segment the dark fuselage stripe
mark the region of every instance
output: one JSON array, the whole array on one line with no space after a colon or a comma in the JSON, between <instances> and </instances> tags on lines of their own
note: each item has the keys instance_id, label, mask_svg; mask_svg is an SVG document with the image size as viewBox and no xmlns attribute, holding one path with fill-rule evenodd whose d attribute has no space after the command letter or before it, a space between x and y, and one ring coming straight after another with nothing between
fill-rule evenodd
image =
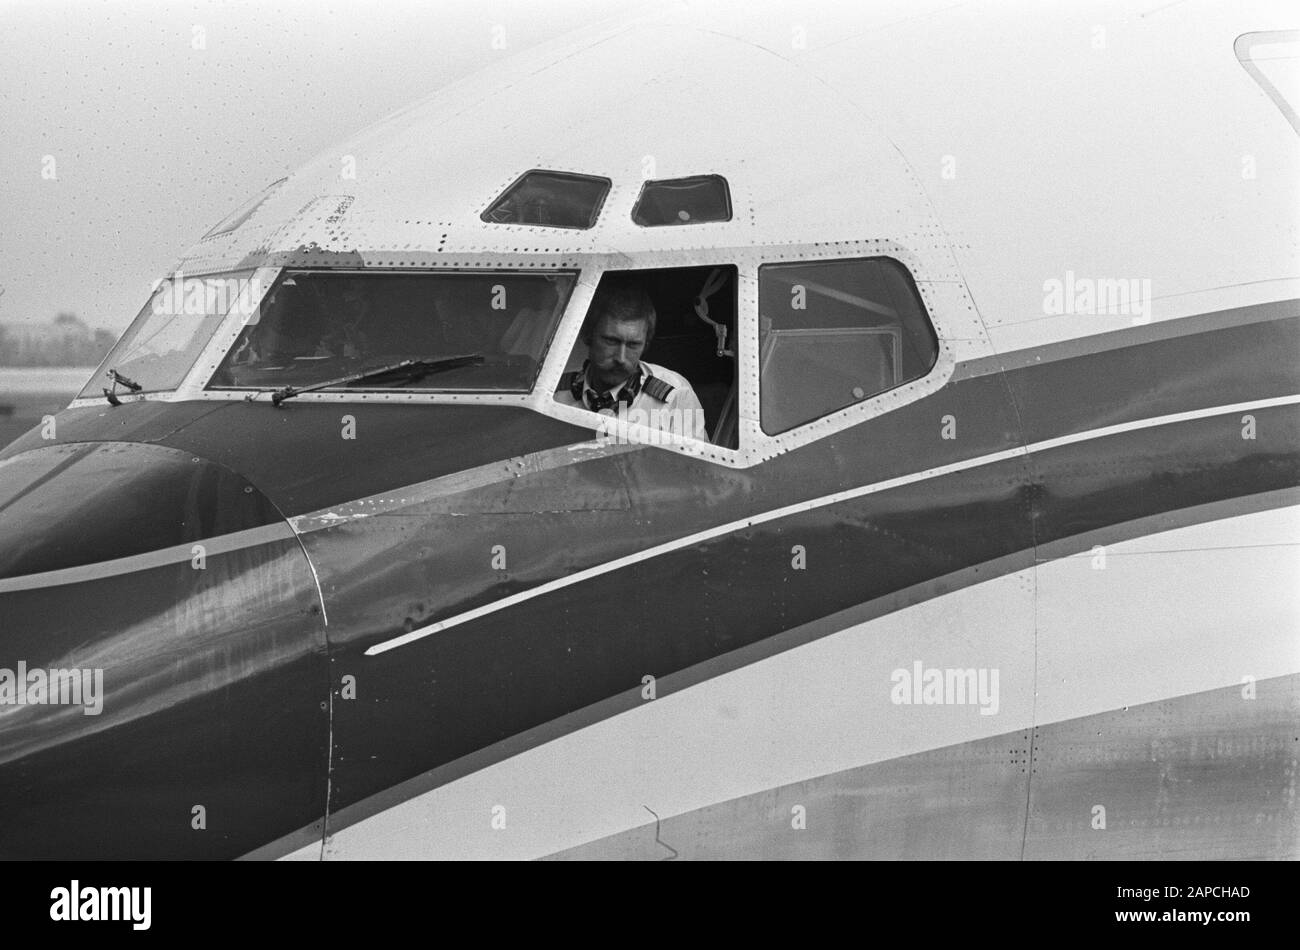
<instances>
[{"instance_id":1,"label":"dark fuselage stripe","mask_svg":"<svg viewBox=\"0 0 1300 950\"><path fill-rule=\"evenodd\" d=\"M1300 314L1300 300L1284 300L1155 322L1108 332L1068 338L1059 342L1009 352L962 362L954 370L950 383L991 373L1015 371L1111 351L1195 336L1219 330L1293 318Z\"/></svg>"},{"instance_id":2,"label":"dark fuselage stripe","mask_svg":"<svg viewBox=\"0 0 1300 950\"><path fill-rule=\"evenodd\" d=\"M1095 440L1122 433L1214 416L1255 412L1269 408L1300 403L1300 396L1289 396L1173 414L1045 440L1023 448L1015 448L933 468L920 472L811 499L712 527L546 583L373 645L365 651L367 656L377 655L485 615L663 554L700 544L721 536L794 515L907 485L1077 443Z\"/></svg>"}]
</instances>

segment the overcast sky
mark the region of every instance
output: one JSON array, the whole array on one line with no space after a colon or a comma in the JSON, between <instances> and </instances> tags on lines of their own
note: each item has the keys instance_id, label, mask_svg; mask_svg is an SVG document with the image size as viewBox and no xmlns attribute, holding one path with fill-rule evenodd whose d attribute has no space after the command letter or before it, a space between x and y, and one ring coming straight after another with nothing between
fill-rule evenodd
<instances>
[{"instance_id":1,"label":"overcast sky","mask_svg":"<svg viewBox=\"0 0 1300 950\"><path fill-rule=\"evenodd\" d=\"M91 325L121 330L146 301L152 281L165 273L181 252L244 200L345 136L475 70L592 21L642 6L625 0L344 0L258 0L254 2L0 1L0 322L48 322L58 311L73 310ZM505 49L494 48L493 36L504 38Z\"/></svg>"}]
</instances>

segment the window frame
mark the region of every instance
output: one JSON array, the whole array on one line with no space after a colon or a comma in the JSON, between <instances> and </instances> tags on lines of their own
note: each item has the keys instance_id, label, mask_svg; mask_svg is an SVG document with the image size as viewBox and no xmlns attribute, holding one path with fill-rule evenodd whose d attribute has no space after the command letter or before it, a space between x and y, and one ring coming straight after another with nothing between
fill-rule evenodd
<instances>
[{"instance_id":1,"label":"window frame","mask_svg":"<svg viewBox=\"0 0 1300 950\"><path fill-rule=\"evenodd\" d=\"M703 174L683 176L669 179L648 179L643 181L629 213L629 218L636 227L648 230L656 230L661 228L690 227L712 224L722 224L732 221L734 217L734 207L731 196L730 182L724 175L715 172ZM716 179L722 182L726 214L724 218L701 220L692 220L684 222L667 222L660 224L645 224L637 220L637 213L646 194L647 189L652 185L669 184L708 179Z\"/></svg>"},{"instance_id":2,"label":"window frame","mask_svg":"<svg viewBox=\"0 0 1300 950\"><path fill-rule=\"evenodd\" d=\"M568 170L541 168L530 168L522 173L490 200L479 216L480 222L498 227L534 227L538 228L581 232L593 230L600 224L601 215L613 190L613 180L609 177ZM502 222L492 219L489 215L503 200L529 176L534 174L543 174L578 180L603 183L604 189L599 200L591 210L590 224L584 226L573 226L517 221Z\"/></svg>"},{"instance_id":3,"label":"window frame","mask_svg":"<svg viewBox=\"0 0 1300 950\"><path fill-rule=\"evenodd\" d=\"M846 241L672 248L648 253L586 252L534 259L487 250L434 266L427 263L365 267L317 268L333 272L440 271L480 270L504 273L578 271L578 278L553 336L531 394L441 393L387 389L383 392L347 391L302 393L293 403L445 405L452 404L517 406L590 430L594 439L573 451L597 454L630 450L634 445L600 448L594 443L600 426L587 410L560 405L553 397L603 272L729 264L737 269L737 329L734 341L739 378L736 450L690 439L658 447L729 468L747 469L796 448L826 438L939 391L954 374L959 349L964 360L991 352L980 320L960 275L948 265L929 262L890 238ZM893 258L905 268L917 288L938 341L939 355L927 375L776 436L767 436L760 428L757 271L762 264L828 261L883 256ZM208 380L243 329L243 316L233 312L211 339L183 384L176 391L122 396L122 401L241 401L256 390L205 390ZM258 267L254 279L265 293L285 267ZM74 399L71 407L103 405L103 396ZM270 409L269 395L256 398Z\"/></svg>"},{"instance_id":4,"label":"window frame","mask_svg":"<svg viewBox=\"0 0 1300 950\"><path fill-rule=\"evenodd\" d=\"M117 393L117 398L123 402L136 401L171 401L192 396L195 390L195 379L205 373L201 368L211 360L213 351L225 352L224 344L231 323L242 321L242 314L256 307L279 273L279 268L256 267L237 269L215 267L191 272L178 271L159 278L140 312L125 328L97 366L92 375L68 405L73 408L104 403L106 397L96 394L81 395L92 383L104 377L115 352L144 309L150 306L162 282L177 279L192 280L231 279L233 274L248 274L243 278L233 278L244 281L241 290L206 341L197 351L187 370L174 386L160 389L148 389L138 392L123 390Z\"/></svg>"},{"instance_id":5,"label":"window frame","mask_svg":"<svg viewBox=\"0 0 1300 950\"><path fill-rule=\"evenodd\" d=\"M741 289L745 281L745 271L733 258L663 255L673 263L662 264L657 260L646 266L628 268L622 261L612 260L598 270L586 271L570 298L570 309L566 311L550 345L556 354L564 353L554 366L544 366L538 378L538 392L545 392L550 411L545 413L592 430L601 438L603 433L617 444L632 447L639 445L656 445L680 448L689 446L688 453L733 465L739 461L741 449L740 420L742 415L744 374L739 343L742 321ZM663 430L597 414L584 407L565 405L554 398L579 341L579 337L597 288L607 274L641 272L652 273L667 270L701 270L713 267L730 268L734 273L737 330L730 344L737 350L732 362L737 394L737 446L733 448L700 439L666 436ZM573 304L581 290L583 298L580 309Z\"/></svg>"},{"instance_id":6,"label":"window frame","mask_svg":"<svg viewBox=\"0 0 1300 950\"><path fill-rule=\"evenodd\" d=\"M574 281L569 291L570 300L576 291L582 274L579 268L511 269L480 267L403 268L380 267L368 268L333 268L302 266L289 266L275 269L273 277L258 302L278 288L288 275L326 275L340 277L376 278L387 275L426 276L437 274L513 277L569 275ZM531 396L551 357L550 351L560 327L567 315L569 304L567 300L542 351L533 384L528 390L456 389L421 386L402 387L357 385L302 393L294 398L300 399L312 394L329 395L374 395L395 394L461 397L466 396L511 397L516 401ZM241 320L220 326L213 338L220 337L224 343L210 355L206 350L201 353L199 363L206 359L210 365L198 382L198 388L208 395L227 393L247 394L269 392L278 387L223 386L214 388L211 381L242 334L248 322Z\"/></svg>"},{"instance_id":7,"label":"window frame","mask_svg":"<svg viewBox=\"0 0 1300 950\"><path fill-rule=\"evenodd\" d=\"M834 416L861 403L869 402L901 388L909 383L929 376L938 361L940 349L940 337L911 270L903 262L892 256L879 254L865 257L831 258L820 260L767 261L757 267L756 280L761 294L763 276L762 272L765 267L791 267L836 264L844 265L882 263L886 265L896 265L906 280L907 288L926 328L935 342L935 356L924 372L913 380L904 380L843 407L826 411L815 417L775 433L769 432L763 426L761 407L764 365L761 324L759 330L760 364L758 368L758 384L760 401L759 414L760 428L764 435L773 438L796 432L823 419ZM837 328L844 331L888 332L894 339L895 371L901 371L902 333L882 328L863 327ZM785 332L808 334L823 332L830 328L814 327L786 328Z\"/></svg>"},{"instance_id":8,"label":"window frame","mask_svg":"<svg viewBox=\"0 0 1300 950\"><path fill-rule=\"evenodd\" d=\"M673 267L734 265L737 270L737 335L735 339L738 379L738 448L732 449L689 439L656 447L735 469L747 469L791 450L831 436L939 391L950 380L957 363L950 333L944 332L945 321L935 313L955 315L958 308L974 309L963 281L950 275L935 276L920 258L902 245L884 238L820 243L685 249L655 253L653 260L635 260L640 266L629 267L626 256L606 255L585 270L552 343L552 350L538 382L532 406L540 412L598 433L602 426L587 409L559 404L552 397L574 345L596 287L605 271L656 270ZM938 347L935 360L925 375L776 435L765 434L760 426L758 269L765 264L820 263L885 257L902 266L915 290ZM648 428L609 420L604 424L622 441L647 432ZM634 449L636 444L620 444L616 450Z\"/></svg>"}]
</instances>

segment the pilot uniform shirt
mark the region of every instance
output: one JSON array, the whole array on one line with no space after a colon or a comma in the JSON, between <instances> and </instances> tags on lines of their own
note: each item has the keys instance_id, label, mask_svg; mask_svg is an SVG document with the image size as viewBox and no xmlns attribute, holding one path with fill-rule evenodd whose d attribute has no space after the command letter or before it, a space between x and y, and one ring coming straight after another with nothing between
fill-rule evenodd
<instances>
[{"instance_id":1,"label":"pilot uniform shirt","mask_svg":"<svg viewBox=\"0 0 1300 950\"><path fill-rule=\"evenodd\" d=\"M638 423L690 438L709 440L702 405L688 382L683 376L663 367L642 361L637 372L605 394L598 393L587 380L585 361L582 368L565 375L555 398L560 404L583 407L609 417L618 417L630 423Z\"/></svg>"}]
</instances>

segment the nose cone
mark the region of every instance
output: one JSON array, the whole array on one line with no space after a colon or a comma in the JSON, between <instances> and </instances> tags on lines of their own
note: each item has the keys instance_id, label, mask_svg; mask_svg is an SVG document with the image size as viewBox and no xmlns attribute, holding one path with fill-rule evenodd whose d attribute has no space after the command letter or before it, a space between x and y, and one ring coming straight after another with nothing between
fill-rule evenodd
<instances>
[{"instance_id":1,"label":"nose cone","mask_svg":"<svg viewBox=\"0 0 1300 950\"><path fill-rule=\"evenodd\" d=\"M243 530L282 523L273 505L241 477L215 464L173 449L138 443L77 443L43 447L0 461L0 579L105 562Z\"/></svg>"},{"instance_id":2,"label":"nose cone","mask_svg":"<svg viewBox=\"0 0 1300 950\"><path fill-rule=\"evenodd\" d=\"M323 814L327 697L323 616L311 568L293 532L268 500L240 475L207 460L156 445L111 442L44 446L0 461L0 858L137 858L234 857L285 836L307 833Z\"/></svg>"}]
</instances>

